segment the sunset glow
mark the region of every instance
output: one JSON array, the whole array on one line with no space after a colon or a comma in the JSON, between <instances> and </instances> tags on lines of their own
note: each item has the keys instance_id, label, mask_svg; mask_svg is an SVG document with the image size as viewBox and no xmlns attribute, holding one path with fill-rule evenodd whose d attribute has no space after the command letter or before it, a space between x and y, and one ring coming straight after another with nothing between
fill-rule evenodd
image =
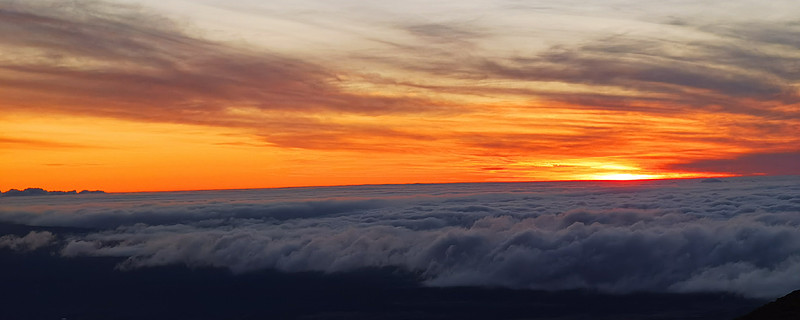
<instances>
[{"instance_id":1,"label":"sunset glow","mask_svg":"<svg viewBox=\"0 0 800 320\"><path fill-rule=\"evenodd\" d=\"M634 180L653 179L660 178L656 175L634 174L607 174L605 175L599 175L595 176L593 180Z\"/></svg>"},{"instance_id":2,"label":"sunset glow","mask_svg":"<svg viewBox=\"0 0 800 320\"><path fill-rule=\"evenodd\" d=\"M109 1L0 1L0 189L38 187L56 190L99 189L122 192L370 184L574 180L626 180L800 174L800 127L800 83L797 78L799 25L800 6L792 1L774 1L769 7L754 1L708 2L679 6L618 0L585 4L569 2L455 1L391 4L351 1Z\"/></svg>"}]
</instances>

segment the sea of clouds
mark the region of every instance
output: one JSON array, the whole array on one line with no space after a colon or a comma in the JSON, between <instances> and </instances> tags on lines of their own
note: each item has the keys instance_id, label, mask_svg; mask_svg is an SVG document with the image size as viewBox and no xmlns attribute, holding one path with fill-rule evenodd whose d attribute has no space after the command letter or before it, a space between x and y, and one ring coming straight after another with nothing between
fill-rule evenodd
<instances>
[{"instance_id":1,"label":"sea of clouds","mask_svg":"<svg viewBox=\"0 0 800 320\"><path fill-rule=\"evenodd\" d=\"M0 247L20 251L51 248L64 257L95 256L124 257L120 270L172 264L224 267L238 274L270 268L285 271L352 271L367 267L396 267L415 273L429 286L493 286L552 290L589 289L612 293L725 291L757 298L773 298L800 288L800 177L796 176L625 182L572 182L405 185L89 195L0 198L0 222L78 231L34 231L24 235L0 235Z\"/></svg>"}]
</instances>

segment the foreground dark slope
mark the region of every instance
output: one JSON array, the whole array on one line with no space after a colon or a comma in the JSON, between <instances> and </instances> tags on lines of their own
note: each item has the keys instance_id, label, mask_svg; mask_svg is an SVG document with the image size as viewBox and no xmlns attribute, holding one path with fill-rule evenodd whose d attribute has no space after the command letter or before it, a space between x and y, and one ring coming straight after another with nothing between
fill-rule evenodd
<instances>
[{"instance_id":1,"label":"foreground dark slope","mask_svg":"<svg viewBox=\"0 0 800 320\"><path fill-rule=\"evenodd\" d=\"M796 290L789 294L765 305L758 308L745 316L739 318L736 320L793 320L800 319L800 290Z\"/></svg>"}]
</instances>

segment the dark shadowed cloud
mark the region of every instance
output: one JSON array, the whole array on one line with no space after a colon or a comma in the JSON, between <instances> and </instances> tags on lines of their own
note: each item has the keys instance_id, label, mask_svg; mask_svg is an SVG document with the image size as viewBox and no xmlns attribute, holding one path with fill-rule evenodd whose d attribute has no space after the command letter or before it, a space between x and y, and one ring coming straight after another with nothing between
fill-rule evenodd
<instances>
[{"instance_id":1,"label":"dark shadowed cloud","mask_svg":"<svg viewBox=\"0 0 800 320\"><path fill-rule=\"evenodd\" d=\"M710 172L728 172L746 175L779 175L783 174L796 175L800 175L800 152L788 152L786 153L766 153L750 154L731 159L704 160L676 165L676 169Z\"/></svg>"},{"instance_id":2,"label":"dark shadowed cloud","mask_svg":"<svg viewBox=\"0 0 800 320\"><path fill-rule=\"evenodd\" d=\"M0 236L0 248L8 248L17 251L28 251L35 250L53 243L56 239L52 233L48 231L36 232L38 231L32 231L25 235L26 236L6 235Z\"/></svg>"}]
</instances>

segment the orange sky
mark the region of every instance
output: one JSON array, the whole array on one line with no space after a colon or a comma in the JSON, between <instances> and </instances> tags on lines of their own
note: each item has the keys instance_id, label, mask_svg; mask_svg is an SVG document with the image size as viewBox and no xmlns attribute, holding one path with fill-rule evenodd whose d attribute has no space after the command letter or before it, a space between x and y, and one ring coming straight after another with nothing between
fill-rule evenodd
<instances>
[{"instance_id":1,"label":"orange sky","mask_svg":"<svg viewBox=\"0 0 800 320\"><path fill-rule=\"evenodd\" d=\"M56 190L156 191L358 184L663 178L768 174L800 174L800 84L797 71L799 26L785 22L800 16L799 6L778 1L773 8L746 1L701 17L694 14L700 7L666 8L653 4L613 11L623 0L590 7L562 4L547 10L501 6L500 2L468 1L393 6L360 3L355 9L349 1L248 3L161 1L76 2L55 7L46 1L0 3L0 189L35 187Z\"/></svg>"}]
</instances>

